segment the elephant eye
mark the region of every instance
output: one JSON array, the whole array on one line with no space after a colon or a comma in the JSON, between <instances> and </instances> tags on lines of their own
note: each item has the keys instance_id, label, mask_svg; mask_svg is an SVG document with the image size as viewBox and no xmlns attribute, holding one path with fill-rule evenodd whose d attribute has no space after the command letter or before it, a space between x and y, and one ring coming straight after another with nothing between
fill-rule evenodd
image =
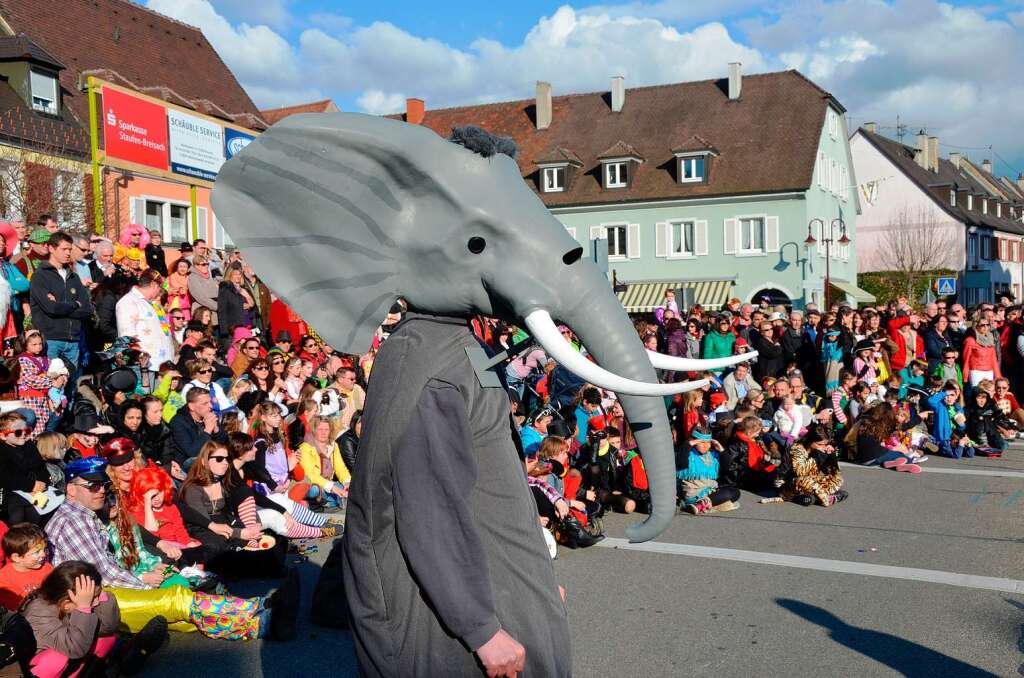
<instances>
[{"instance_id":1,"label":"elephant eye","mask_svg":"<svg viewBox=\"0 0 1024 678\"><path fill-rule=\"evenodd\" d=\"M482 252L486 248L486 243L484 239L480 237L471 237L466 245L471 253L478 254Z\"/></svg>"}]
</instances>

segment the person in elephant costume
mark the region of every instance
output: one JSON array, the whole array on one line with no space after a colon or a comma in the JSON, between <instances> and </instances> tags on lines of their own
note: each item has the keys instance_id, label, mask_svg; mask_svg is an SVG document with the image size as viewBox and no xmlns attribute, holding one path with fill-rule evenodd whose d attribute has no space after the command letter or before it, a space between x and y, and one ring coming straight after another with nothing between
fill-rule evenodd
<instances>
[{"instance_id":1,"label":"person in elephant costume","mask_svg":"<svg viewBox=\"0 0 1024 678\"><path fill-rule=\"evenodd\" d=\"M651 516L626 530L631 541L651 540L667 526L676 509L674 453L663 396L701 387L705 382L658 384L654 368L694 372L750 359L751 354L701 362L646 352L604 275L525 184L515 161L513 142L475 128L458 128L447 141L425 127L359 114L335 113L291 116L267 131L221 169L213 194L214 210L259 276L334 347L353 353L365 352L378 325L399 295L408 302L409 312L381 348L370 379L358 456L349 495L344 563L353 634L361 673L367 676L536 676L547 678L572 675L568 622L527 482L506 390L482 385L466 350L480 347L467 322L478 313L525 327L553 358L585 380L618 393L650 477ZM561 338L554 318L571 326L598 364L586 359Z\"/></svg>"}]
</instances>

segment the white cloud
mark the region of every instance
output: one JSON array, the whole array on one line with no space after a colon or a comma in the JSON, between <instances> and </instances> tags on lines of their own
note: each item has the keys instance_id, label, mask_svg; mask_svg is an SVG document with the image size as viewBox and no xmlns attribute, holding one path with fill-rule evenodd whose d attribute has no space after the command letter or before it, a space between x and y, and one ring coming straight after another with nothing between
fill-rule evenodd
<instances>
[{"instance_id":1,"label":"white cloud","mask_svg":"<svg viewBox=\"0 0 1024 678\"><path fill-rule=\"evenodd\" d=\"M404 94L392 92L390 93L375 89L371 89L364 92L357 100L357 102L362 111L376 115L385 115L404 111L406 99Z\"/></svg>"}]
</instances>

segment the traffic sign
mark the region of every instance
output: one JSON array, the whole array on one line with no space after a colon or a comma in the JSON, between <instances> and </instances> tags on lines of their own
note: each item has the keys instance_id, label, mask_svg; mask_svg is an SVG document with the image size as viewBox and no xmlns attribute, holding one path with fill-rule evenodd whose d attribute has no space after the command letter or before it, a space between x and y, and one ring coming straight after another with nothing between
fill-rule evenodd
<instances>
[{"instance_id":1,"label":"traffic sign","mask_svg":"<svg viewBox=\"0 0 1024 678\"><path fill-rule=\"evenodd\" d=\"M939 296L951 296L956 294L956 277L941 277L937 279L936 286L937 292Z\"/></svg>"}]
</instances>

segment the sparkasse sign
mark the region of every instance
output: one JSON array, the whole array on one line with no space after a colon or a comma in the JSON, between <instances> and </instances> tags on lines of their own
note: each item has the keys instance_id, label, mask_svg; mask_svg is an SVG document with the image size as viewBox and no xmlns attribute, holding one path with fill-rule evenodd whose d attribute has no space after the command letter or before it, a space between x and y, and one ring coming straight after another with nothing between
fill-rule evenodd
<instances>
[{"instance_id":1,"label":"sparkasse sign","mask_svg":"<svg viewBox=\"0 0 1024 678\"><path fill-rule=\"evenodd\" d=\"M104 151L108 157L162 170L168 170L168 135L165 108L146 100L112 89L106 89L103 97Z\"/></svg>"}]
</instances>

